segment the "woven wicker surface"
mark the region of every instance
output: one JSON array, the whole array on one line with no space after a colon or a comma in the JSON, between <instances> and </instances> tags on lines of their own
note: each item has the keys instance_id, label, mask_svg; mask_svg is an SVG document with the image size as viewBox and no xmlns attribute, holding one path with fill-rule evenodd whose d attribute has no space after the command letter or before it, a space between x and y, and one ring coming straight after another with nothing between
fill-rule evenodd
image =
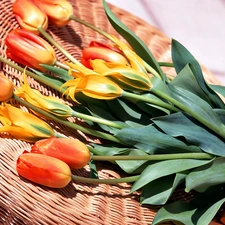
<instances>
[{"instance_id":1,"label":"woven wicker surface","mask_svg":"<svg viewBox=\"0 0 225 225\"><path fill-rule=\"evenodd\" d=\"M102 224L107 225L113 224L122 225L134 224L135 225L145 225L150 224L156 212L157 208L140 206L139 201L139 193L129 194L130 188L130 184L110 185L94 185L72 182L65 188L58 190L42 187L34 184L18 177L15 167L17 158L25 149L30 150L30 144L22 141L11 139L8 137L0 137L0 224L10 225L35 224L51 225L56 224L69 225L73 224L98 225ZM111 6L114 13L146 43L152 51L156 58L161 61L170 61L170 39L158 30L132 15L118 8ZM49 26L48 32L54 37L56 41L67 49L71 54L79 59L80 55L81 49L86 46L93 40L106 41L103 37L89 29L75 22L71 22L67 26L59 28L53 26ZM79 17L103 29L107 32L118 36L107 21L102 6L101 0L90 0L74 1L72 3L74 7L74 14ZM0 12L0 36L1 44L0 49L1 55L5 55L4 39L9 31L19 26L18 25L12 12L12 1L8 0L0 0L1 7ZM125 175L118 170L106 163L98 164L100 178L117 178ZM53 127L67 136L78 137L84 141L88 138L93 139L92 137L85 137L81 134L55 123L51 123ZM15 84L19 84L20 73L6 65L1 64L1 69ZM57 92L39 83L32 79L29 79L31 86L42 91L43 94L61 96ZM211 83L218 83L212 75L204 67L204 74L207 80ZM78 171L74 171L75 174L89 177L89 168L87 167ZM178 190L172 198L190 198L190 196ZM56 50L59 61L65 59L63 55ZM175 74L171 68L164 71L170 74ZM74 119L74 122L83 123L81 122Z\"/></svg>"}]
</instances>

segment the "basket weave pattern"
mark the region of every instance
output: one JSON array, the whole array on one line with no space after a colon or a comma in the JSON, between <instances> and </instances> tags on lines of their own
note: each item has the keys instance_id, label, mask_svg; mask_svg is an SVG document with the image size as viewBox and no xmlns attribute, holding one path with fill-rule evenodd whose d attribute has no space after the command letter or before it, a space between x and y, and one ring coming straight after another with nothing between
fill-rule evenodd
<instances>
[{"instance_id":1,"label":"basket weave pattern","mask_svg":"<svg viewBox=\"0 0 225 225\"><path fill-rule=\"evenodd\" d=\"M25 150L29 150L31 145L25 142L1 136L0 143L0 224L9 225L21 225L25 224L30 225L52 225L56 224L69 225L73 224L98 225L108 225L112 224L123 225L146 225L151 223L157 210L156 206L151 208L139 205L139 193L129 194L130 188L130 184L108 185L94 185L71 182L67 187L58 190L39 186L19 177L16 172L16 160L21 153ZM132 15L118 8L111 6L113 12L117 15L119 19L135 32L149 47L158 61L171 61L170 57L170 39L158 30ZM50 25L48 31L54 38L54 39L75 57L79 59L82 48L87 46L91 40L106 41L102 36L88 28L73 21L71 21L68 26L58 28ZM107 32L118 36L106 19L102 6L101 0L87 0L79 1L74 0L72 3L74 7L74 15L103 29ZM12 5L13 1L7 0L0 0L1 5L0 14L0 49L1 55L5 56L5 50L4 39L9 31L19 26L18 25L12 12ZM100 178L118 178L125 175L111 165L106 163L98 163ZM97 141L93 137L85 136L81 133L67 128L59 124L51 122L51 125L57 130L68 136L81 139L83 141L88 140ZM19 85L19 79L22 74L1 62L1 70L13 81L15 85ZM43 85L30 78L29 79L31 86L39 90L44 94L49 95L62 96L54 90ZM74 174L89 177L89 168L85 167L83 170L73 171ZM204 68L204 74L207 80L211 83L217 83L214 77ZM190 196L179 191L175 193L174 198L190 198ZM66 60L62 54L56 48L57 56L60 61ZM174 70L166 68L165 73L174 74ZM86 125L81 121L71 118L72 121Z\"/></svg>"}]
</instances>

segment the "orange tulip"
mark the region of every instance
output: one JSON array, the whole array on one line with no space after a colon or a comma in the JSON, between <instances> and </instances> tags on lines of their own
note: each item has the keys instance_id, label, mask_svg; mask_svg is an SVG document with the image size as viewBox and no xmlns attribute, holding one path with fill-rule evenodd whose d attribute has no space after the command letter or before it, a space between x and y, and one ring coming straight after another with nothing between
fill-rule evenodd
<instances>
[{"instance_id":1,"label":"orange tulip","mask_svg":"<svg viewBox=\"0 0 225 225\"><path fill-rule=\"evenodd\" d=\"M123 55L122 51L115 47L98 42L92 41L89 45L89 47L85 48L82 52L82 56L81 60L82 64L88 68L92 69L92 67L90 63L90 60L99 59L101 59L107 62L111 62L118 63L124 65L129 65L129 63L125 56Z\"/></svg>"},{"instance_id":2,"label":"orange tulip","mask_svg":"<svg viewBox=\"0 0 225 225\"><path fill-rule=\"evenodd\" d=\"M69 23L70 19L70 16L73 15L73 8L70 2L66 0L33 0L35 4L45 12L48 17L49 23L53 24L57 26L63 26Z\"/></svg>"},{"instance_id":3,"label":"orange tulip","mask_svg":"<svg viewBox=\"0 0 225 225\"><path fill-rule=\"evenodd\" d=\"M0 73L0 84L1 88L0 95L0 102L6 101L10 99L11 98L13 94L14 86L12 82L5 76L4 75L3 73Z\"/></svg>"},{"instance_id":4,"label":"orange tulip","mask_svg":"<svg viewBox=\"0 0 225 225\"><path fill-rule=\"evenodd\" d=\"M62 161L53 157L39 154L31 153L24 152L23 154L19 156L16 166L18 174L23 177L38 184L53 188L62 188L66 186L71 180L71 171L68 165Z\"/></svg>"},{"instance_id":5,"label":"orange tulip","mask_svg":"<svg viewBox=\"0 0 225 225\"><path fill-rule=\"evenodd\" d=\"M54 50L50 44L43 39L37 35L28 31L21 29L15 29L8 34L5 40L5 43L7 47L6 54L7 52L7 56L17 62L29 67L38 69L42 71L46 70L44 68L39 65L41 64L54 65L56 61L56 55Z\"/></svg>"},{"instance_id":6,"label":"orange tulip","mask_svg":"<svg viewBox=\"0 0 225 225\"><path fill-rule=\"evenodd\" d=\"M21 27L22 28L38 34L38 28L41 27L45 30L47 29L48 25L48 18L46 14L36 5L34 3L32 0L16 0L13 5L13 12L18 22Z\"/></svg>"},{"instance_id":7,"label":"orange tulip","mask_svg":"<svg viewBox=\"0 0 225 225\"><path fill-rule=\"evenodd\" d=\"M62 138L51 137L51 138L40 140L35 143L32 147L32 148L31 152L36 153L42 154L54 157L61 160L67 164L68 164L71 169L79 169L84 167L90 160L90 153L86 145L80 141L76 139Z\"/></svg>"}]
</instances>

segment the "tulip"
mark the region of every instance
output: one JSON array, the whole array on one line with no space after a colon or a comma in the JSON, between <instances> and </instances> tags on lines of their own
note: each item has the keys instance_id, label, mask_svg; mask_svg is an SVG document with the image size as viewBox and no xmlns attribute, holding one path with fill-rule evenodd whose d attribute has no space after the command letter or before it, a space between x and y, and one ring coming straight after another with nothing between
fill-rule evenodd
<instances>
[{"instance_id":1,"label":"tulip","mask_svg":"<svg viewBox=\"0 0 225 225\"><path fill-rule=\"evenodd\" d=\"M6 52L8 57L12 59L17 62L29 67L38 69L42 71L45 70L40 64L54 65L56 61L56 55L54 50L50 44L43 39L37 35L25 30L21 29L15 29L8 34L5 40L5 45L6 43L7 48Z\"/></svg>"},{"instance_id":2,"label":"tulip","mask_svg":"<svg viewBox=\"0 0 225 225\"><path fill-rule=\"evenodd\" d=\"M43 10L48 17L49 23L53 24L57 26L63 26L69 23L70 19L70 17L73 13L73 8L70 2L66 0L33 0L36 5Z\"/></svg>"},{"instance_id":3,"label":"tulip","mask_svg":"<svg viewBox=\"0 0 225 225\"><path fill-rule=\"evenodd\" d=\"M103 76L109 77L111 79L116 83L122 88L125 90L136 91L148 91L151 87L151 81L149 75L141 71L136 70L126 65L122 65L118 63L112 62L106 62L102 60L98 59L91 61L91 65L94 71L98 73Z\"/></svg>"},{"instance_id":4,"label":"tulip","mask_svg":"<svg viewBox=\"0 0 225 225\"><path fill-rule=\"evenodd\" d=\"M6 132L16 139L23 140L31 142L34 142L41 139L50 137L54 135L55 133L53 129L45 122L39 118L34 115L27 112L25 112L20 109L9 104L3 104L0 108L0 121L3 125L0 129L0 133Z\"/></svg>"},{"instance_id":5,"label":"tulip","mask_svg":"<svg viewBox=\"0 0 225 225\"><path fill-rule=\"evenodd\" d=\"M81 60L82 64L88 68L92 69L92 67L90 63L90 60L99 59L101 59L107 62L113 62L118 63L124 65L129 65L129 62L123 54L118 48L98 42L96 42L92 41L89 45L90 46L86 48L82 51L82 55Z\"/></svg>"},{"instance_id":6,"label":"tulip","mask_svg":"<svg viewBox=\"0 0 225 225\"><path fill-rule=\"evenodd\" d=\"M38 7L36 6L32 0L16 0L13 5L13 12L18 22L21 27L22 28L35 33L37 34L39 33L38 28L41 27L45 30L47 29L48 25L48 18L46 14Z\"/></svg>"},{"instance_id":7,"label":"tulip","mask_svg":"<svg viewBox=\"0 0 225 225\"><path fill-rule=\"evenodd\" d=\"M24 152L22 155L20 155L17 161L16 166L17 171L20 176L25 178L38 184L53 188L62 188L68 185L68 184L71 180L71 171L68 165L62 161L56 158L49 156L39 154L31 153Z\"/></svg>"},{"instance_id":8,"label":"tulip","mask_svg":"<svg viewBox=\"0 0 225 225\"><path fill-rule=\"evenodd\" d=\"M97 99L108 100L114 99L121 96L123 92L123 88L122 90L117 84L106 77L101 76L97 75L88 75L68 81L62 85L62 87L68 86L67 90L62 94L69 96L68 97L77 102L75 98L75 94L80 92L89 97Z\"/></svg>"},{"instance_id":9,"label":"tulip","mask_svg":"<svg viewBox=\"0 0 225 225\"><path fill-rule=\"evenodd\" d=\"M110 35L110 39L114 42L123 53L123 54L128 60L130 64L131 68L135 69L136 71L140 71L145 73L147 74L144 61L135 53L131 47L124 43L119 40L119 39L112 35Z\"/></svg>"},{"instance_id":10,"label":"tulip","mask_svg":"<svg viewBox=\"0 0 225 225\"><path fill-rule=\"evenodd\" d=\"M28 83L25 75L25 73L23 77L24 83L21 82L21 87L17 88L15 92L17 96L22 98L26 101L35 106L45 111L62 118L67 118L71 116L72 114L72 109L61 100L53 96L46 96L42 95L39 91L31 88Z\"/></svg>"},{"instance_id":11,"label":"tulip","mask_svg":"<svg viewBox=\"0 0 225 225\"><path fill-rule=\"evenodd\" d=\"M90 160L90 154L89 150L85 144L80 141L76 139L62 138L57 138L53 136L53 137L50 138L37 141L32 147L31 152L36 153L43 154L45 155L54 157L61 160L67 164L72 169L79 169L84 167Z\"/></svg>"},{"instance_id":12,"label":"tulip","mask_svg":"<svg viewBox=\"0 0 225 225\"><path fill-rule=\"evenodd\" d=\"M13 84L3 73L0 73L0 84L1 88L0 97L0 102L7 101L13 96L14 85Z\"/></svg>"}]
</instances>

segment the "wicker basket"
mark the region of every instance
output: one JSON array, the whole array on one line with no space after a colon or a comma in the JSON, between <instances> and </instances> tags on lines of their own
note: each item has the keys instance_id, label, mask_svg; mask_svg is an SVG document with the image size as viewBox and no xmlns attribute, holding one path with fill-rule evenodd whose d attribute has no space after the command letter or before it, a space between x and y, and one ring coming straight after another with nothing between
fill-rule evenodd
<instances>
[{"instance_id":1,"label":"wicker basket","mask_svg":"<svg viewBox=\"0 0 225 225\"><path fill-rule=\"evenodd\" d=\"M130 184L110 185L94 185L72 182L65 188L58 190L39 186L18 177L15 167L17 158L25 149L30 150L30 144L25 142L5 137L0 137L0 224L11 225L20 225L24 224L31 225L39 224L44 225L51 225L55 224L64 225L78 224L89 225L108 225L112 224L123 225L146 225L151 223L157 210L157 207L150 207L140 206L139 201L139 193L129 194ZM171 60L170 39L160 31L134 16L120 9L110 6L119 19L135 32L149 47L158 60L167 62ZM91 40L107 41L102 36L88 28L81 25L75 22L71 21L68 26L57 28L51 25L47 31L53 36L56 41L64 47L75 57L79 59L80 55L81 49L89 44ZM107 32L118 36L106 19L101 0L84 0L80 1L72 0L75 15L103 29ZM1 46L0 47L1 55L5 56L5 52L4 39L9 31L19 26L18 25L12 12L12 0L0 0L1 6L0 13L1 17L0 22L0 26ZM100 178L117 178L125 175L118 170L107 163L99 163L98 166ZM52 123L53 127L67 136L78 137L84 141L88 138L93 140L93 137L87 137L80 133L62 126L61 124ZM17 85L21 74L17 71L1 63L1 70ZM31 86L42 91L44 94L60 96L57 92L41 84L30 78ZM208 70L203 67L204 75L209 83L218 83ZM89 167L73 172L75 174L89 177ZM190 196L181 191L177 191L172 198L190 198ZM64 60L64 56L56 50L58 59ZM170 68L165 69L168 74L174 74L174 71ZM74 122L83 122L74 120Z\"/></svg>"}]
</instances>

